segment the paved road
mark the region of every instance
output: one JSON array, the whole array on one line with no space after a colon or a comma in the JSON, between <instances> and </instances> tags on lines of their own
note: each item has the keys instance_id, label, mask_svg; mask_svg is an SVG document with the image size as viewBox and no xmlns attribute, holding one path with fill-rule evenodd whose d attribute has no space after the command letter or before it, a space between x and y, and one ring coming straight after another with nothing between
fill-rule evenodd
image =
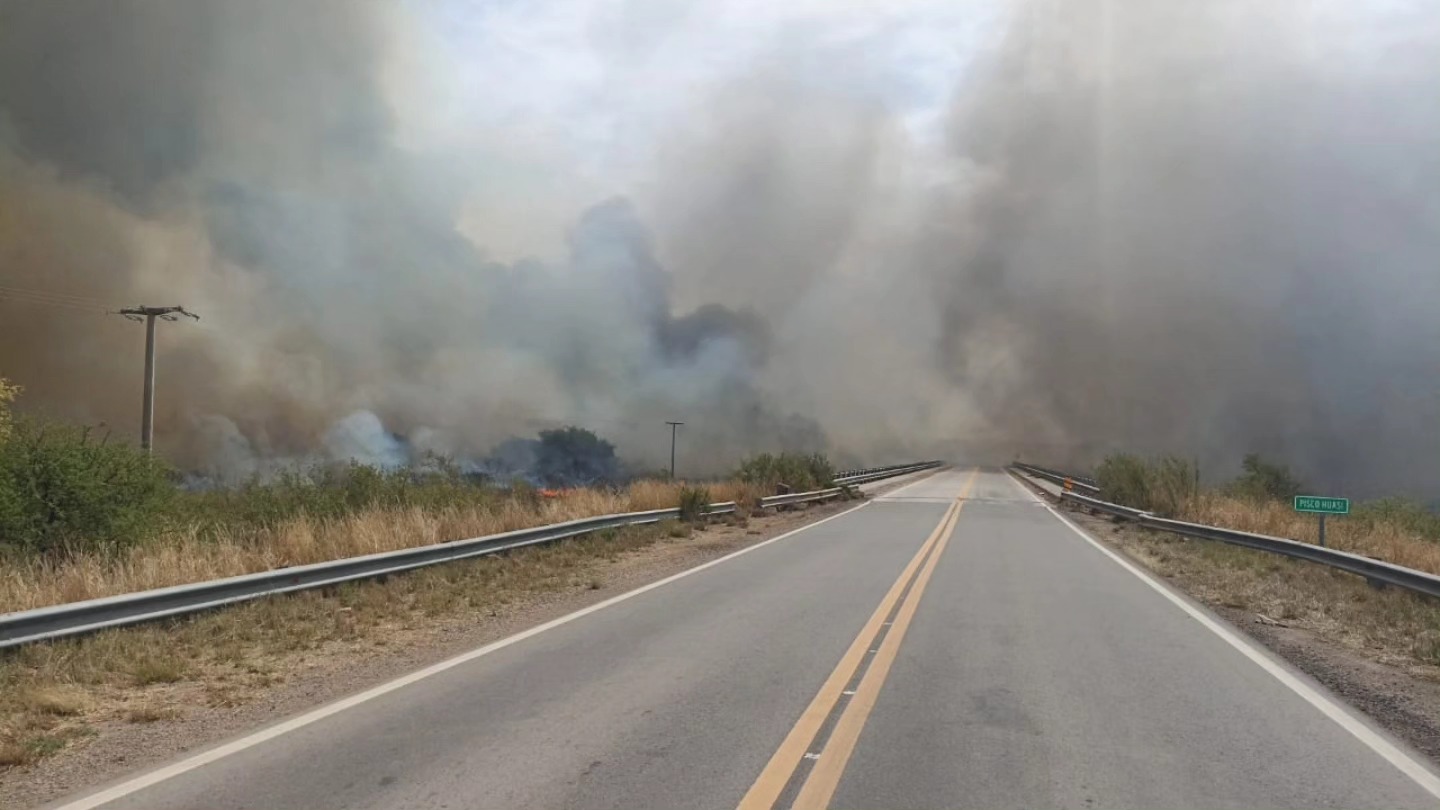
<instances>
[{"instance_id":1,"label":"paved road","mask_svg":"<svg viewBox=\"0 0 1440 810\"><path fill-rule=\"evenodd\" d=\"M841 516L383 692L220 749L227 754L197 768L181 763L102 806L140 810L192 808L443 808L1102 807L1436 807L1440 800L1400 767L1415 767L1404 752L1342 713L1339 722L1303 695L1307 682L1228 641L1191 612L1083 538L1001 473L950 471L918 481Z\"/></svg>"}]
</instances>

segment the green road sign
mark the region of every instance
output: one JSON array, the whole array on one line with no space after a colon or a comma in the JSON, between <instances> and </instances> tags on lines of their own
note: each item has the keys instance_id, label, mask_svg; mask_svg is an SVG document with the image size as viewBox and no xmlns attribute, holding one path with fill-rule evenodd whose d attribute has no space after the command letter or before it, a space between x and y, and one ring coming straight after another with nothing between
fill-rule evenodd
<instances>
[{"instance_id":1,"label":"green road sign","mask_svg":"<svg viewBox=\"0 0 1440 810\"><path fill-rule=\"evenodd\" d=\"M1348 499L1316 496L1295 496L1293 507L1296 512L1328 514L1348 514L1350 510L1350 503Z\"/></svg>"}]
</instances>

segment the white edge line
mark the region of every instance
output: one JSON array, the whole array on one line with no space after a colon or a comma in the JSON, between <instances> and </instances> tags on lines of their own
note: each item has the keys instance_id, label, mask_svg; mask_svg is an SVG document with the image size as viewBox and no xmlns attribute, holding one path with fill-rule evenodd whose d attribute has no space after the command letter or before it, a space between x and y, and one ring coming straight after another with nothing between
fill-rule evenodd
<instances>
[{"instance_id":1,"label":"white edge line","mask_svg":"<svg viewBox=\"0 0 1440 810\"><path fill-rule=\"evenodd\" d=\"M111 787L61 805L53 806L51 810L90 810L301 728L427 678L520 642L544 632L728 561L851 513L871 504L867 501L851 508L777 536L533 627L518 633L318 708L174 763L132 778Z\"/></svg>"},{"instance_id":2,"label":"white edge line","mask_svg":"<svg viewBox=\"0 0 1440 810\"><path fill-rule=\"evenodd\" d=\"M1251 641L1219 623L1173 590L1098 541L1014 478L1012 473L1011 482L1042 505L1055 517L1092 546L1142 581L1301 697L1411 779L1432 796L1440 799L1440 778L1430 769L1348 710L1263 652Z\"/></svg>"}]
</instances>

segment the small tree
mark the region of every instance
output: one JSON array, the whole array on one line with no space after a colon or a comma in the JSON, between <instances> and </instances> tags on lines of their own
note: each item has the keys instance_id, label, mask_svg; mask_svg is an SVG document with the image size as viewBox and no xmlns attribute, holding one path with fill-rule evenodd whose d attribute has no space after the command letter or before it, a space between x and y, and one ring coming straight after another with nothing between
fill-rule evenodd
<instances>
[{"instance_id":1,"label":"small tree","mask_svg":"<svg viewBox=\"0 0 1440 810\"><path fill-rule=\"evenodd\" d=\"M10 411L10 405L22 390L19 386L15 385L4 378L0 376L0 442L4 441L9 435L12 429L12 417Z\"/></svg>"},{"instance_id":2,"label":"small tree","mask_svg":"<svg viewBox=\"0 0 1440 810\"><path fill-rule=\"evenodd\" d=\"M1244 473L1230 484L1229 488L1234 494L1255 500L1290 500L1303 491L1304 486L1291 472L1288 466L1268 462L1256 453L1246 454L1242 462Z\"/></svg>"},{"instance_id":3,"label":"small tree","mask_svg":"<svg viewBox=\"0 0 1440 810\"><path fill-rule=\"evenodd\" d=\"M539 445L536 453L535 474L549 486L565 486L588 485L600 482L611 482L619 476L620 468L614 445L588 430L576 427L567 427L562 429L542 431L539 435Z\"/></svg>"}]
</instances>

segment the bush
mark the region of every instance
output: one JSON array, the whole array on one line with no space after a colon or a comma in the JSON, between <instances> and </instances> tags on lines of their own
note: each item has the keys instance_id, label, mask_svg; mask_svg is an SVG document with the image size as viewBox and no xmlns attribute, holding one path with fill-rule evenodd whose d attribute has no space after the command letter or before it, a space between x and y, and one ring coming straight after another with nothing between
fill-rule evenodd
<instances>
[{"instance_id":1,"label":"bush","mask_svg":"<svg viewBox=\"0 0 1440 810\"><path fill-rule=\"evenodd\" d=\"M822 454L798 454L784 453L777 455L765 453L744 460L733 476L746 483L767 489L773 489L783 485L793 491L808 491L833 487L835 471L828 459Z\"/></svg>"},{"instance_id":2,"label":"bush","mask_svg":"<svg viewBox=\"0 0 1440 810\"><path fill-rule=\"evenodd\" d=\"M568 427L561 429L540 431L534 473L548 486L571 487L613 482L619 478L620 465L615 453L614 445L588 430L576 427Z\"/></svg>"},{"instance_id":3,"label":"bush","mask_svg":"<svg viewBox=\"0 0 1440 810\"><path fill-rule=\"evenodd\" d=\"M29 553L57 554L72 550L112 549L142 540L165 529L166 511L175 494L172 470L136 448L102 439L94 441L89 429L20 419L0 450L0 544Z\"/></svg>"},{"instance_id":4,"label":"bush","mask_svg":"<svg viewBox=\"0 0 1440 810\"><path fill-rule=\"evenodd\" d=\"M1371 528L1382 525L1388 525L1410 534L1434 541L1440 541L1440 515L1418 502L1403 498L1387 498L1358 504L1352 514L1352 520L1360 521Z\"/></svg>"},{"instance_id":5,"label":"bush","mask_svg":"<svg viewBox=\"0 0 1440 810\"><path fill-rule=\"evenodd\" d=\"M385 508L411 508L436 509L484 503L497 497L497 492L467 479L447 460L431 456L422 467L409 469L382 469L353 461L286 470L268 479L254 478L237 488L183 494L177 501L177 518L212 529L225 524L269 527L302 515L320 519L332 519L368 509ZM532 488L523 487L515 494L523 499L534 494Z\"/></svg>"},{"instance_id":6,"label":"bush","mask_svg":"<svg viewBox=\"0 0 1440 810\"><path fill-rule=\"evenodd\" d=\"M0 442L3 442L10 433L12 428L12 418L9 406L19 394L21 389L4 378L0 378Z\"/></svg>"},{"instance_id":7,"label":"bush","mask_svg":"<svg viewBox=\"0 0 1440 810\"><path fill-rule=\"evenodd\" d=\"M1174 456L1165 456L1153 461L1127 454L1115 454L1105 458L1096 469L1096 478L1102 499L1144 510L1163 516L1174 516L1183 512L1186 504L1198 494L1198 470L1190 461Z\"/></svg>"},{"instance_id":8,"label":"bush","mask_svg":"<svg viewBox=\"0 0 1440 810\"><path fill-rule=\"evenodd\" d=\"M1095 480L1100 489L1101 499L1115 503L1147 510L1149 501L1148 482L1148 468L1144 459L1130 454L1113 454L1106 457L1095 469Z\"/></svg>"},{"instance_id":9,"label":"bush","mask_svg":"<svg viewBox=\"0 0 1440 810\"><path fill-rule=\"evenodd\" d=\"M700 487L683 486L679 492L679 505L680 521L687 523L699 523L709 511L710 495L707 489Z\"/></svg>"},{"instance_id":10,"label":"bush","mask_svg":"<svg viewBox=\"0 0 1440 810\"><path fill-rule=\"evenodd\" d=\"M1293 476L1288 466L1266 462L1257 454L1252 453L1245 456L1242 463L1244 473L1227 486L1227 490L1230 494L1257 501L1272 500L1289 501L1303 492L1304 485Z\"/></svg>"}]
</instances>

